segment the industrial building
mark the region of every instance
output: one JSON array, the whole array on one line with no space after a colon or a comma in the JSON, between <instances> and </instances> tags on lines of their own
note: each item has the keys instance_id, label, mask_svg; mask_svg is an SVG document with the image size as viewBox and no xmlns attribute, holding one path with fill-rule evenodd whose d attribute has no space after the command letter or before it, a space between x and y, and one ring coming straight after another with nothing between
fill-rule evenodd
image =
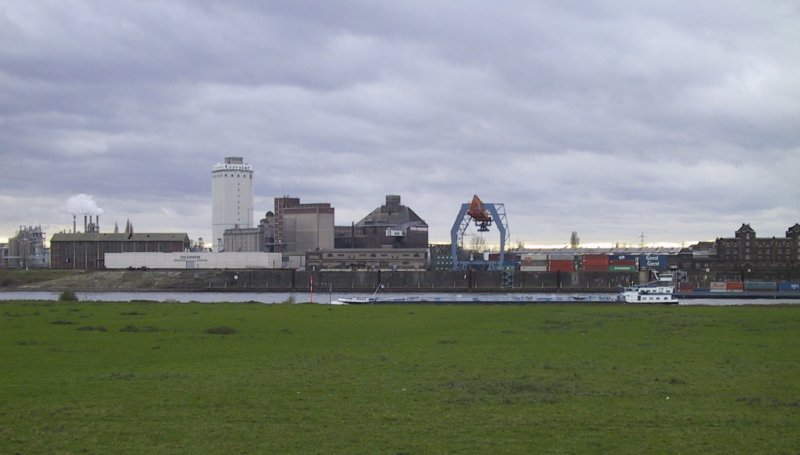
<instances>
[{"instance_id":1,"label":"industrial building","mask_svg":"<svg viewBox=\"0 0 800 455\"><path fill-rule=\"evenodd\" d=\"M354 248L428 248L428 224L410 208L401 204L401 195L386 195L385 204L377 208L360 220L349 226L335 226L335 249Z\"/></svg>"},{"instance_id":2,"label":"industrial building","mask_svg":"<svg viewBox=\"0 0 800 455\"><path fill-rule=\"evenodd\" d=\"M765 238L758 238L754 229L748 224L743 224L736 232L733 238L720 238L715 241L715 246L717 259L720 264L737 267L753 268L766 267L770 268L779 267L786 267L797 263L800 256L800 223L788 228L784 238L769 237Z\"/></svg>"},{"instance_id":3,"label":"industrial building","mask_svg":"<svg viewBox=\"0 0 800 455\"><path fill-rule=\"evenodd\" d=\"M8 268L20 268L24 269L35 268L48 268L50 265L50 254L49 250L45 245L45 233L41 226L21 226L19 230L15 236L9 239L8 244L1 248L2 254L2 266Z\"/></svg>"},{"instance_id":4,"label":"industrial building","mask_svg":"<svg viewBox=\"0 0 800 455\"><path fill-rule=\"evenodd\" d=\"M301 203L299 198L284 196L275 198L274 209L274 248L275 252L294 253L303 253L309 251L334 248L334 208L328 203Z\"/></svg>"},{"instance_id":5,"label":"industrial building","mask_svg":"<svg viewBox=\"0 0 800 455\"><path fill-rule=\"evenodd\" d=\"M261 219L258 226L254 228L236 228L224 230L224 244L226 252L275 252L274 229L275 217L273 212L267 212L264 218Z\"/></svg>"},{"instance_id":6,"label":"industrial building","mask_svg":"<svg viewBox=\"0 0 800 455\"><path fill-rule=\"evenodd\" d=\"M735 232L733 237L725 238L718 238L713 242L701 242L681 251L679 262L679 268L683 270L706 271L727 271L736 272L741 276L749 272L771 272L776 273L778 278L787 278L798 275L800 252L800 224L797 223L788 228L783 238L771 237L758 237L755 230L748 224L744 224Z\"/></svg>"},{"instance_id":7,"label":"industrial building","mask_svg":"<svg viewBox=\"0 0 800 455\"><path fill-rule=\"evenodd\" d=\"M334 208L328 203L301 203L299 198L284 196L274 198L274 212L267 212L256 227L229 227L224 230L222 236L223 251L232 252L280 252L286 254L302 254L306 252L321 249L330 249L334 247Z\"/></svg>"},{"instance_id":8,"label":"industrial building","mask_svg":"<svg viewBox=\"0 0 800 455\"><path fill-rule=\"evenodd\" d=\"M428 250L424 248L405 248L401 249L386 248L382 249L339 249L312 251L306 253L306 270L312 271L325 270L354 270L419 271L428 269Z\"/></svg>"},{"instance_id":9,"label":"industrial building","mask_svg":"<svg viewBox=\"0 0 800 455\"><path fill-rule=\"evenodd\" d=\"M245 164L242 157L226 157L223 163L217 163L212 170L212 231L213 251L220 252L225 249L224 240L224 233L226 229L252 228L254 215L253 206L253 169L249 164Z\"/></svg>"},{"instance_id":10,"label":"industrial building","mask_svg":"<svg viewBox=\"0 0 800 455\"><path fill-rule=\"evenodd\" d=\"M85 232L83 233L60 233L54 234L50 241L51 259L51 268L58 269L68 269L97 270L105 268L105 253L139 253L143 252L172 253L184 252L190 250L190 241L187 233L111 233Z\"/></svg>"}]
</instances>

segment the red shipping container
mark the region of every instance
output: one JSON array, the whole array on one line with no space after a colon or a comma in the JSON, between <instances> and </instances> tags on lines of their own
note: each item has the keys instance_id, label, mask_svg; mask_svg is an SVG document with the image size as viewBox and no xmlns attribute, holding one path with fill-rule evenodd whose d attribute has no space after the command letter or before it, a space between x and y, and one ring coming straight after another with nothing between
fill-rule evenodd
<instances>
[{"instance_id":1,"label":"red shipping container","mask_svg":"<svg viewBox=\"0 0 800 455\"><path fill-rule=\"evenodd\" d=\"M744 286L743 282L727 282L726 285L726 290L731 291L742 291L744 290Z\"/></svg>"},{"instance_id":2,"label":"red shipping container","mask_svg":"<svg viewBox=\"0 0 800 455\"><path fill-rule=\"evenodd\" d=\"M591 259L593 260L587 260L585 259L581 262L585 265L596 266L606 266L609 264L607 260L603 261L597 260Z\"/></svg>"},{"instance_id":3,"label":"red shipping container","mask_svg":"<svg viewBox=\"0 0 800 455\"><path fill-rule=\"evenodd\" d=\"M635 260L628 260L610 259L608 262L609 265L630 266L635 266L638 268L639 263Z\"/></svg>"},{"instance_id":4,"label":"red shipping container","mask_svg":"<svg viewBox=\"0 0 800 455\"><path fill-rule=\"evenodd\" d=\"M608 265L609 261L609 255L583 255L583 263L586 265Z\"/></svg>"},{"instance_id":5,"label":"red shipping container","mask_svg":"<svg viewBox=\"0 0 800 455\"><path fill-rule=\"evenodd\" d=\"M555 271L570 272L575 271L575 265L574 261L568 260L549 260L548 263L548 270L552 272Z\"/></svg>"},{"instance_id":6,"label":"red shipping container","mask_svg":"<svg viewBox=\"0 0 800 455\"><path fill-rule=\"evenodd\" d=\"M694 288L692 284L690 283L680 283L678 288L679 288L680 291L693 291Z\"/></svg>"},{"instance_id":7,"label":"red shipping container","mask_svg":"<svg viewBox=\"0 0 800 455\"><path fill-rule=\"evenodd\" d=\"M608 272L609 270L608 266L606 265L588 265L584 264L583 269L583 271L588 272Z\"/></svg>"}]
</instances>

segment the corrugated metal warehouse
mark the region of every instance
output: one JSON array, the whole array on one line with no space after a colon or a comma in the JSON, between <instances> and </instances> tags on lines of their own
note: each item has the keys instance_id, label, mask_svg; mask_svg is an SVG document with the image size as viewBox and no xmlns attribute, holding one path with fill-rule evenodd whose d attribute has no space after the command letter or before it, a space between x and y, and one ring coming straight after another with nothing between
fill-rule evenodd
<instances>
[{"instance_id":1,"label":"corrugated metal warehouse","mask_svg":"<svg viewBox=\"0 0 800 455\"><path fill-rule=\"evenodd\" d=\"M105 268L105 253L147 252L168 253L183 252L188 250L190 246L190 241L187 233L90 233L62 233L54 234L51 240L51 268L58 269L71 269L94 270Z\"/></svg>"}]
</instances>

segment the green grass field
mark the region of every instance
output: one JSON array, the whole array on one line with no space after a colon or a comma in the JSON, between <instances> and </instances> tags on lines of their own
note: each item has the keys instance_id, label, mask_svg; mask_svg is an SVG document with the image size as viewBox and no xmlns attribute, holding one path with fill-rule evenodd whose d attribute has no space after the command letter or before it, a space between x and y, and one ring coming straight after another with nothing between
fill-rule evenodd
<instances>
[{"instance_id":1,"label":"green grass field","mask_svg":"<svg viewBox=\"0 0 800 455\"><path fill-rule=\"evenodd\" d=\"M379 305L363 306L119 303L0 303L0 453L718 453L798 453L800 449L800 307L700 307L552 305L490 306Z\"/></svg>"}]
</instances>

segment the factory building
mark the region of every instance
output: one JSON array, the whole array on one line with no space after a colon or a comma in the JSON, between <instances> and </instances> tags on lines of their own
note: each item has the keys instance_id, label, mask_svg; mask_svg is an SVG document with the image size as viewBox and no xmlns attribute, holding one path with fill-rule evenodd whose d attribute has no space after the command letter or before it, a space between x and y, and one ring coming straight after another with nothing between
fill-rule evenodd
<instances>
[{"instance_id":1,"label":"factory building","mask_svg":"<svg viewBox=\"0 0 800 455\"><path fill-rule=\"evenodd\" d=\"M385 204L375 209L361 220L349 226L336 226L334 246L338 249L351 248L428 248L428 225L410 208L401 204L401 197L397 195L386 195Z\"/></svg>"},{"instance_id":2,"label":"factory building","mask_svg":"<svg viewBox=\"0 0 800 455\"><path fill-rule=\"evenodd\" d=\"M285 196L275 198L274 225L274 248L275 252L292 253L303 253L323 249L332 249L334 245L334 208L328 203L301 203L299 198Z\"/></svg>"},{"instance_id":3,"label":"factory building","mask_svg":"<svg viewBox=\"0 0 800 455\"><path fill-rule=\"evenodd\" d=\"M253 169L249 164L245 164L242 157L226 157L223 163L217 163L212 170L212 231L213 251L220 252L224 250L224 233L226 229L253 228Z\"/></svg>"},{"instance_id":4,"label":"factory building","mask_svg":"<svg viewBox=\"0 0 800 455\"><path fill-rule=\"evenodd\" d=\"M190 247L190 241L187 233L108 233L86 232L84 233L60 233L54 234L50 241L51 259L51 268L60 269L96 270L105 268L105 253L143 252L174 253L188 251Z\"/></svg>"},{"instance_id":5,"label":"factory building","mask_svg":"<svg viewBox=\"0 0 800 455\"><path fill-rule=\"evenodd\" d=\"M10 239L3 252L2 262L4 267L11 268L20 268L24 269L35 268L48 268L50 259L49 251L45 245L45 233L41 226L21 226L16 235Z\"/></svg>"},{"instance_id":6,"label":"factory building","mask_svg":"<svg viewBox=\"0 0 800 455\"><path fill-rule=\"evenodd\" d=\"M258 226L254 228L236 228L224 230L224 250L227 252L274 252L275 248L274 229L275 217L272 212L267 212L264 218L261 219Z\"/></svg>"}]
</instances>

